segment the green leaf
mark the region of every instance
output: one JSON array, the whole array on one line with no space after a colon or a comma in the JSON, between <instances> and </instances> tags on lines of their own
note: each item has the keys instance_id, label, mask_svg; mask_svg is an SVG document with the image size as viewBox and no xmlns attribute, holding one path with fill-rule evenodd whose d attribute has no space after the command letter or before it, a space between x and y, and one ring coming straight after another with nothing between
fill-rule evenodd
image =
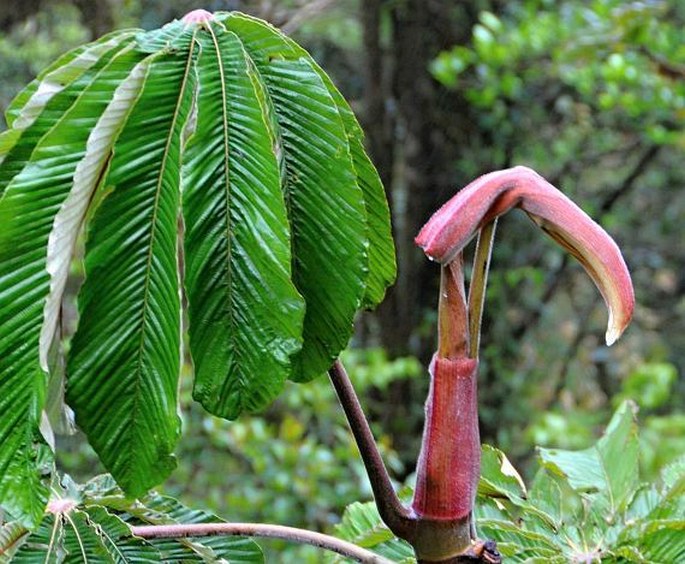
<instances>
[{"instance_id":1,"label":"green leaf","mask_svg":"<svg viewBox=\"0 0 685 564\"><path fill-rule=\"evenodd\" d=\"M0 505L27 526L39 523L48 496L43 477L51 472L52 431L44 411L62 403L44 395L63 391L61 351L69 348L67 398L95 450L129 494L139 494L168 475L175 464L171 453L179 432L176 391L180 364L181 307L179 271L186 263L191 350L196 369L196 396L212 411L226 417L261 408L279 393L286 378L305 381L326 371L349 340L356 309L378 303L395 272L387 206L377 174L363 150L362 132L348 105L325 74L302 49L264 23L238 14L199 25L175 21L159 30L118 32L64 55L15 98L7 117L13 127L0 138L0 409ZM61 342L61 313L69 270L83 232L86 236L85 279L79 298L80 323L69 344ZM183 257L178 250L182 187L186 237Z\"/></svg>"},{"instance_id":2,"label":"green leaf","mask_svg":"<svg viewBox=\"0 0 685 564\"><path fill-rule=\"evenodd\" d=\"M374 503L361 503L357 502L350 505L346 508L342 518L342 522L336 526L336 530L340 537L350 541L362 547L372 547L393 538L394 536L381 520Z\"/></svg>"},{"instance_id":3,"label":"green leaf","mask_svg":"<svg viewBox=\"0 0 685 564\"><path fill-rule=\"evenodd\" d=\"M53 96L75 81L91 68L114 47L120 48L132 38L134 30L120 30L108 34L91 43L76 47L63 55L45 69L15 97L6 109L6 120L9 129L26 129Z\"/></svg>"},{"instance_id":4,"label":"green leaf","mask_svg":"<svg viewBox=\"0 0 685 564\"><path fill-rule=\"evenodd\" d=\"M78 563L157 563L161 561L161 553L151 545L143 540L132 537L129 529L124 522L101 507L87 507L82 509L72 506L60 511L46 514L37 531L24 539L12 562L27 564L51 562Z\"/></svg>"},{"instance_id":5,"label":"green leaf","mask_svg":"<svg viewBox=\"0 0 685 564\"><path fill-rule=\"evenodd\" d=\"M685 520L685 455L678 459L667 466L662 470L661 476L662 486L658 495L652 496L651 503L649 507L649 518L654 519L678 519Z\"/></svg>"},{"instance_id":6,"label":"green leaf","mask_svg":"<svg viewBox=\"0 0 685 564\"><path fill-rule=\"evenodd\" d=\"M164 561L185 554L185 558L194 555L209 557L211 562L222 558L237 564L261 564L265 561L260 547L251 539L232 536L214 537L191 537L183 539L174 539L175 546L171 546L167 541L164 545L151 541L163 552ZM224 522L223 520L208 512L188 508L173 498L152 492L141 501L145 509L133 509L130 514L145 523L154 524L163 524L182 523L191 524Z\"/></svg>"},{"instance_id":7,"label":"green leaf","mask_svg":"<svg viewBox=\"0 0 685 564\"><path fill-rule=\"evenodd\" d=\"M286 209L280 185L279 165L273 150L274 141L267 122L264 94L253 67L236 35L213 26L209 32L197 35L202 53L197 64L201 86L197 101L197 123L186 152L183 205L186 232L185 243L190 345L195 371L194 396L210 413L233 419L245 409L252 411L262 408L280 392L290 371L290 357L300 349L304 303L291 280L291 254Z\"/></svg>"},{"instance_id":8,"label":"green leaf","mask_svg":"<svg viewBox=\"0 0 685 564\"><path fill-rule=\"evenodd\" d=\"M489 445L483 445L481 456L481 476L478 488L478 494L493 497L503 497L509 499L513 499L524 500L527 496L525 485L521 477L503 453L497 449Z\"/></svg>"},{"instance_id":9,"label":"green leaf","mask_svg":"<svg viewBox=\"0 0 685 564\"><path fill-rule=\"evenodd\" d=\"M685 520L657 520L642 522L635 525L630 525L621 533L619 541L625 545L637 549L647 562L682 563L685 559Z\"/></svg>"},{"instance_id":10,"label":"green leaf","mask_svg":"<svg viewBox=\"0 0 685 564\"><path fill-rule=\"evenodd\" d=\"M544 468L540 468L537 472L530 488L528 498L530 506L536 508L538 515L543 514L546 516L545 521L551 528L555 532L562 529L563 521L565 514L565 501L560 485L552 474Z\"/></svg>"},{"instance_id":11,"label":"green leaf","mask_svg":"<svg viewBox=\"0 0 685 564\"><path fill-rule=\"evenodd\" d=\"M103 462L126 491L136 497L166 477L176 465L172 453L180 431L180 422L177 413L177 384L180 366L180 299L178 272L177 225L180 196L181 143L192 100L195 78L191 70L195 48L182 52L164 52L152 57L141 94L115 144L109 172L102 188L110 192L100 204L90 227L85 261L86 279L79 296L80 323L73 340L67 367L68 375L67 400L74 409L78 423Z\"/></svg>"},{"instance_id":12,"label":"green leaf","mask_svg":"<svg viewBox=\"0 0 685 564\"><path fill-rule=\"evenodd\" d=\"M88 72L52 100L57 107L48 106L0 165L0 175L12 175L0 203L0 221L3 227L0 231L0 504L28 525L36 524L41 517L47 498L47 489L41 482L41 474L50 469L38 466L41 459L49 463L38 428L44 403L46 379L39 362L39 346L44 301L49 292L49 280L46 270L46 249L55 216L71 189L74 172L85 153L85 144L91 130L111 99L116 87L141 57L129 49L123 49L108 57L104 57L94 66L93 75Z\"/></svg>"},{"instance_id":13,"label":"green leaf","mask_svg":"<svg viewBox=\"0 0 685 564\"><path fill-rule=\"evenodd\" d=\"M666 488L671 489L675 487L680 483L682 483L685 477L685 453L662 469L661 476L662 480Z\"/></svg>"},{"instance_id":14,"label":"green leaf","mask_svg":"<svg viewBox=\"0 0 685 564\"><path fill-rule=\"evenodd\" d=\"M118 513L126 521L131 523L156 525L185 523L187 524L223 522L223 520L208 512L188 508L173 498L152 492L139 500L128 500L109 475L102 475L93 479L83 486L81 490L86 504L98 504ZM166 539L150 539L146 541L160 551L163 562L189 562L202 561L215 562L222 557L232 563L261 564L265 561L260 547L251 539L232 536L218 536L214 537Z\"/></svg>"},{"instance_id":15,"label":"green leaf","mask_svg":"<svg viewBox=\"0 0 685 564\"><path fill-rule=\"evenodd\" d=\"M524 529L510 522L490 519L479 520L478 526L479 534L485 537L495 540L498 544L498 549L507 559L512 558L511 562L521 562L526 561L530 558L547 558L551 561L562 558L562 549L555 542L546 535Z\"/></svg>"},{"instance_id":16,"label":"green leaf","mask_svg":"<svg viewBox=\"0 0 685 564\"><path fill-rule=\"evenodd\" d=\"M507 501L519 508L529 518L536 517L543 522L543 529L549 532L558 530L557 519L547 513L541 505L532 499L529 502L529 496L523 480L504 453L489 445L483 445L481 459L481 476L478 488L478 495Z\"/></svg>"},{"instance_id":17,"label":"green leaf","mask_svg":"<svg viewBox=\"0 0 685 564\"><path fill-rule=\"evenodd\" d=\"M74 77L72 68L63 69L59 68L53 71L58 77L50 81L51 73L45 77L46 83L42 90L38 89L21 109L13 123L14 127L0 134L0 198L15 175L19 174L29 161L34 159L32 153L45 134L52 129L55 124L61 121L65 113L76 103L84 90L94 81L99 81L100 72L116 57L130 45L133 40L127 35L117 36L86 51L85 63L80 59L73 63L79 72L78 78ZM96 55L100 55L94 62L92 58ZM68 83L62 87L61 82Z\"/></svg>"},{"instance_id":18,"label":"green leaf","mask_svg":"<svg viewBox=\"0 0 685 564\"><path fill-rule=\"evenodd\" d=\"M363 144L363 136L354 116L338 91L334 90L331 92L345 121L348 135L350 135L351 153L358 182L364 194L364 203L367 215L369 244L368 252L369 268L364 299L364 307L373 308L384 300L386 290L395 280L397 270L395 258L395 251L390 224L390 213L384 189L377 171L365 151Z\"/></svg>"},{"instance_id":19,"label":"green leaf","mask_svg":"<svg viewBox=\"0 0 685 564\"><path fill-rule=\"evenodd\" d=\"M595 508L609 522L615 519L618 513L624 510L637 490L638 484L638 445L634 403L626 401L617 410L609 424L603 437L591 448L577 452L539 448L539 455L543 465L551 471L566 478L573 489L590 497L596 504Z\"/></svg>"},{"instance_id":20,"label":"green leaf","mask_svg":"<svg viewBox=\"0 0 685 564\"><path fill-rule=\"evenodd\" d=\"M310 61L328 90L341 116L350 145L351 155L358 183L363 193L365 212L367 217L369 245L368 250L368 273L364 303L365 307L374 307L382 301L387 287L394 282L396 274L395 252L390 223L390 213L384 189L377 171L364 149L364 134L351 108L330 78L306 51L292 40L262 22L250 19L253 26L263 32L265 27L274 37L275 45L279 45L279 37L287 43L295 54Z\"/></svg>"},{"instance_id":21,"label":"green leaf","mask_svg":"<svg viewBox=\"0 0 685 564\"><path fill-rule=\"evenodd\" d=\"M325 372L346 345L351 335L353 318L365 293L365 281L368 270L368 247L367 224L362 191L358 184L343 120L326 86L311 62L293 50L283 37L264 24L241 15L232 14L223 21L227 28L239 36L265 84L275 121L276 151L282 158L284 191L292 230L293 266L294 283L306 301L302 351L294 358L291 378L297 381L309 380Z\"/></svg>"},{"instance_id":22,"label":"green leaf","mask_svg":"<svg viewBox=\"0 0 685 564\"><path fill-rule=\"evenodd\" d=\"M62 546L63 531L61 525L61 517L51 514L46 514L44 519L40 523L38 528L30 535L26 537L19 549L15 554L12 560L13 564L55 564L59 561L58 556L58 552Z\"/></svg>"},{"instance_id":23,"label":"green leaf","mask_svg":"<svg viewBox=\"0 0 685 564\"><path fill-rule=\"evenodd\" d=\"M396 274L395 255L390 223L390 214L384 189L377 172L364 149L364 134L349 105L328 76L306 51L296 43L266 23L242 14L232 14L226 22L229 28L238 30L242 40L255 56L255 60L273 60L283 58L299 58L309 62L322 80L338 110L350 147L351 156L358 184L362 191L366 218L368 223L368 272L364 302L365 307L373 307L382 301L387 287L394 281Z\"/></svg>"},{"instance_id":24,"label":"green leaf","mask_svg":"<svg viewBox=\"0 0 685 564\"><path fill-rule=\"evenodd\" d=\"M369 549L385 557L397 562L415 562L413 550L409 544L402 540L395 537L382 521L378 513L375 503L370 502L364 503L355 502L346 507L342 517L342 521L336 527L336 532L339 537L361 547Z\"/></svg>"},{"instance_id":25,"label":"green leaf","mask_svg":"<svg viewBox=\"0 0 685 564\"><path fill-rule=\"evenodd\" d=\"M48 241L46 269L51 278L49 295L45 303L39 347L40 359L42 369L48 371L48 353L57 329L67 279L78 236L95 192L112 156L113 145L130 113L132 107L140 93L147 69L147 61L137 64L128 76L119 83L108 106L99 118L86 143L85 153L74 171L72 188L55 217Z\"/></svg>"},{"instance_id":26,"label":"green leaf","mask_svg":"<svg viewBox=\"0 0 685 564\"><path fill-rule=\"evenodd\" d=\"M98 506L84 506L81 511L75 512L78 518L73 520L89 535L93 547L92 552L103 554L106 562L162 562L161 554L152 543L132 536L130 529L119 517L108 512L105 508ZM75 551L71 550L71 554L78 555ZM80 534L82 539L86 535ZM81 559L74 562L83 562ZM77 528L73 526L75 533Z\"/></svg>"},{"instance_id":27,"label":"green leaf","mask_svg":"<svg viewBox=\"0 0 685 564\"><path fill-rule=\"evenodd\" d=\"M0 525L0 564L6 564L10 562L13 556L20 546L21 543L28 533L28 530L22 525L14 520L13 521Z\"/></svg>"}]
</instances>

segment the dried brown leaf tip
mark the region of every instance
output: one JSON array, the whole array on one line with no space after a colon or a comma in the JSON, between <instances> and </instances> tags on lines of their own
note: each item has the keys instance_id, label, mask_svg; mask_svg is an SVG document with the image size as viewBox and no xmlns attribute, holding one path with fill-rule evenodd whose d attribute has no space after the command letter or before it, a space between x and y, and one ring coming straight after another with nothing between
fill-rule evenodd
<instances>
[{"instance_id":1,"label":"dried brown leaf tip","mask_svg":"<svg viewBox=\"0 0 685 564\"><path fill-rule=\"evenodd\" d=\"M608 306L609 318L606 341L609 346L618 339L630 321L634 306L634 292L629 272L617 245L610 235L564 194L531 169L524 167L517 167L483 175L466 186L433 215L416 238L416 242L430 258L444 264L450 263L484 225L515 207L520 208L551 237L578 259L598 288Z\"/></svg>"}]
</instances>

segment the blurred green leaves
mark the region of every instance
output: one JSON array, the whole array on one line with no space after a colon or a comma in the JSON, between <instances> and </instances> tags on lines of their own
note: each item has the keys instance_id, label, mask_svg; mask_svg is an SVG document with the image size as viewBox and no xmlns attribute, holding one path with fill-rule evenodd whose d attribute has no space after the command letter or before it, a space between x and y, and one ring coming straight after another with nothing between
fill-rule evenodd
<instances>
[{"instance_id":1,"label":"blurred green leaves","mask_svg":"<svg viewBox=\"0 0 685 564\"><path fill-rule=\"evenodd\" d=\"M633 126L641 127L647 139L654 143L685 145L682 125L685 121L685 55L679 24L670 19L675 8L667 2L621 2L617 0L595 0L591 2L567 1L549 6L545 1L514 2L500 18L487 10L480 14L480 22L474 26L470 46L457 46L440 54L432 64L433 76L447 86L461 88L468 100L476 106L501 114L514 104L535 100L536 92L554 76L570 96L601 111L615 112L616 116L636 121Z\"/></svg>"},{"instance_id":2,"label":"blurred green leaves","mask_svg":"<svg viewBox=\"0 0 685 564\"><path fill-rule=\"evenodd\" d=\"M622 391L611 400L617 405L626 399L632 399L637 402L640 407L648 409L654 409L658 408L668 401L674 385L677 379L677 370L675 366L669 363L661 362L648 362L637 367L624 381Z\"/></svg>"}]
</instances>

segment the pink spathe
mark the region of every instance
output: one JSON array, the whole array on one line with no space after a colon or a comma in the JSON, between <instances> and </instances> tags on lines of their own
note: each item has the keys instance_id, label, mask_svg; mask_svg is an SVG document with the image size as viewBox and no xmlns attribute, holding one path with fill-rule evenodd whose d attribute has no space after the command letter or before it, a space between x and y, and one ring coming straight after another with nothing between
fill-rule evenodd
<instances>
[{"instance_id":1,"label":"pink spathe","mask_svg":"<svg viewBox=\"0 0 685 564\"><path fill-rule=\"evenodd\" d=\"M430 258L444 264L450 263L484 225L515 207L523 209L535 223L580 261L602 294L609 311L609 319L606 337L607 344L611 344L619 338L632 316L634 304L634 292L628 269L618 247L609 234L560 191L531 169L519 166L481 176L460 191L434 214L417 236L416 242Z\"/></svg>"}]
</instances>

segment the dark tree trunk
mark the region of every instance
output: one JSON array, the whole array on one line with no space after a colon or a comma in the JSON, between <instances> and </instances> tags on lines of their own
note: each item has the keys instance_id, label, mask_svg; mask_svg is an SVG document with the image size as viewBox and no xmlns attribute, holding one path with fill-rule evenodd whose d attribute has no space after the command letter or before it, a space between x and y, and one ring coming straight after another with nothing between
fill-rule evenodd
<instances>
[{"instance_id":1,"label":"dark tree trunk","mask_svg":"<svg viewBox=\"0 0 685 564\"><path fill-rule=\"evenodd\" d=\"M74 0L74 3L80 11L83 23L90 31L93 40L111 31L114 27L112 8L109 1L105 0Z\"/></svg>"},{"instance_id":2,"label":"dark tree trunk","mask_svg":"<svg viewBox=\"0 0 685 564\"><path fill-rule=\"evenodd\" d=\"M3 0L0 4L0 30L7 33L15 24L20 23L32 15L39 11L46 2L43 0Z\"/></svg>"},{"instance_id":3,"label":"dark tree trunk","mask_svg":"<svg viewBox=\"0 0 685 564\"><path fill-rule=\"evenodd\" d=\"M454 192L460 181L453 172L460 142L473 128L466 106L456 93L447 91L431 77L429 65L440 51L469 38L476 15L448 0L407 0L403 2L385 3L381 0L372 0L363 4L361 9L365 54L365 127L370 152L386 188L391 207L399 267L397 282L375 315L381 343L393 356L410 353L428 360L432 351L434 335L417 338L416 329L426 309L434 309L437 297L438 269L428 262L412 240L433 211ZM387 48L383 48L381 30L383 18L387 18L392 32ZM425 292L425 288L435 288L435 292Z\"/></svg>"}]
</instances>

